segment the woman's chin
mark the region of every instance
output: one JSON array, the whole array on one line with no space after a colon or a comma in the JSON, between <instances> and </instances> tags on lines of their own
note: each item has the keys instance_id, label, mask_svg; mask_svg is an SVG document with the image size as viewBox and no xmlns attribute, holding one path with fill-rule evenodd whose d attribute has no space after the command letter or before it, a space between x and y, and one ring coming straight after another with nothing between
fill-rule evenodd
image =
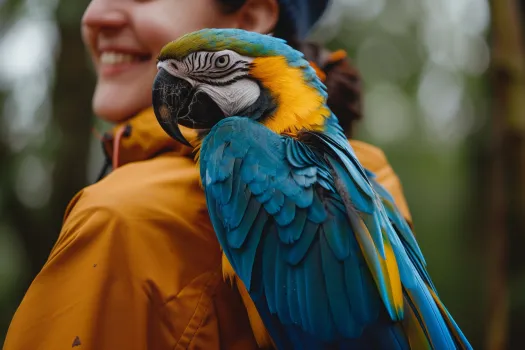
<instances>
[{"instance_id":1,"label":"woman's chin","mask_svg":"<svg viewBox=\"0 0 525 350\"><path fill-rule=\"evenodd\" d=\"M149 89L142 88L130 86L107 86L107 84L98 84L93 97L93 110L96 116L106 121L113 123L120 123L132 117L143 110L151 106L151 94Z\"/></svg>"}]
</instances>

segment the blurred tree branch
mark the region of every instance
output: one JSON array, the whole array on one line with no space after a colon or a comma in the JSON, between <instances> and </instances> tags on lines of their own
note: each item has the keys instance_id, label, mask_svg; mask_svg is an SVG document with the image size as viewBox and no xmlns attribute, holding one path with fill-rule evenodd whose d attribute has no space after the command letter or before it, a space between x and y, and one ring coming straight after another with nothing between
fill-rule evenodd
<instances>
[{"instance_id":1,"label":"blurred tree branch","mask_svg":"<svg viewBox=\"0 0 525 350\"><path fill-rule=\"evenodd\" d=\"M489 267L489 304L488 327L486 335L486 349L506 349L515 342L509 336L509 309L510 305L509 278L509 256L517 240L522 239L513 233L525 233L525 56L522 21L521 22L518 0L491 0L492 20L492 67L491 74L494 100L492 126L492 143L490 169L490 178L488 195L489 211L488 259ZM518 339L515 345L522 344Z\"/></svg>"}]
</instances>

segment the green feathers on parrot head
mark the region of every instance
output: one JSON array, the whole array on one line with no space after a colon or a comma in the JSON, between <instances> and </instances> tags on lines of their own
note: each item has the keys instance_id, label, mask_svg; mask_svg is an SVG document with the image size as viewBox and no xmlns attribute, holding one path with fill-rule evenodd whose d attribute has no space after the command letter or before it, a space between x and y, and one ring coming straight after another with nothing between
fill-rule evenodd
<instances>
[{"instance_id":1,"label":"green feathers on parrot head","mask_svg":"<svg viewBox=\"0 0 525 350\"><path fill-rule=\"evenodd\" d=\"M220 120L231 116L248 117L260 122L276 133L285 133L293 134L302 129L319 130L323 128L325 119L330 113L326 105L326 88L302 53L290 47L284 40L270 36L237 29L206 29L190 33L166 45L161 51L158 57L158 72L153 87L153 107L159 123L170 136L190 146L189 142L182 136L179 125L200 130L202 134L208 131Z\"/></svg>"}]
</instances>

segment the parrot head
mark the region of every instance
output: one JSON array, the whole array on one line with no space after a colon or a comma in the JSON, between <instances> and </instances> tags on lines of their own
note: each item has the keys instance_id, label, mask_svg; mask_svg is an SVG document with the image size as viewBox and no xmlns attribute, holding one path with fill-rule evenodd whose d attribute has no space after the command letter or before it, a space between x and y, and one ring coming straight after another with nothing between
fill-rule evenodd
<instances>
[{"instance_id":1,"label":"parrot head","mask_svg":"<svg viewBox=\"0 0 525 350\"><path fill-rule=\"evenodd\" d=\"M287 45L285 41L271 36L235 29L204 29L186 35L166 45L159 54L157 66L158 72L153 85L153 106L157 119L166 132L172 137L187 145L191 145L182 135L179 125L198 130L204 134L222 119L233 116L252 118L278 133L294 133L302 129L317 130L322 129L325 119L330 113L326 104L326 89L303 54Z\"/></svg>"}]
</instances>

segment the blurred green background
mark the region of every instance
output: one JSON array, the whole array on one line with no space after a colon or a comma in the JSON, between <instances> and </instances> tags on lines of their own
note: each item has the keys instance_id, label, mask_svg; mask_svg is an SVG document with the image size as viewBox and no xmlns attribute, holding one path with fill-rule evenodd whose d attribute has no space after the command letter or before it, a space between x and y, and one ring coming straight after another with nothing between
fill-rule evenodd
<instances>
[{"instance_id":1,"label":"blurred green background","mask_svg":"<svg viewBox=\"0 0 525 350\"><path fill-rule=\"evenodd\" d=\"M364 120L359 124L357 138L380 146L385 152L402 181L413 216L417 236L427 260L429 270L444 302L475 347L488 349L521 348L520 332L525 324L525 276L520 247L524 246L525 127L525 109L521 100L525 99L525 63L523 51L523 2L476 0L336 0L313 36L333 49L345 48L360 71L364 82ZM101 146L91 132L91 127L106 128L92 117L90 106L94 77L80 38L79 20L89 0L0 0L0 341L4 338L11 318L32 279L44 263L60 229L62 214L70 198L82 187L93 182L102 164Z\"/></svg>"}]
</instances>

